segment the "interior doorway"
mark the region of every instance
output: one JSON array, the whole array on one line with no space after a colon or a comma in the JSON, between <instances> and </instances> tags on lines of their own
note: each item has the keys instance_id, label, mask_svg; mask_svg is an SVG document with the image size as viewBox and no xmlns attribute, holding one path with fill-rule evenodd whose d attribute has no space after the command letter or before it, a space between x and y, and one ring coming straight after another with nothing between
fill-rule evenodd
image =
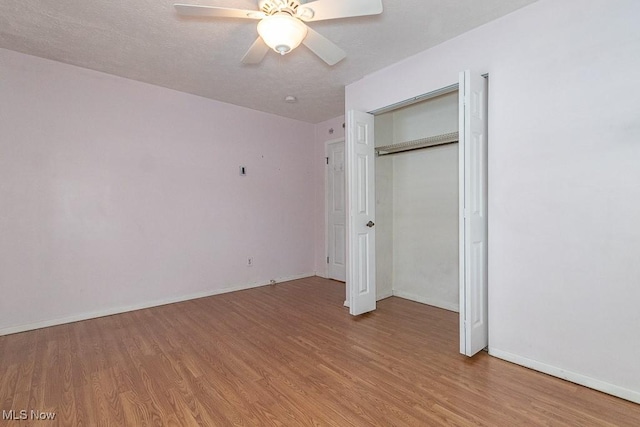
<instances>
[{"instance_id":1,"label":"interior doorway","mask_svg":"<svg viewBox=\"0 0 640 427\"><path fill-rule=\"evenodd\" d=\"M327 250L328 278L345 282L346 278L346 212L345 189L345 153L344 138L326 142L327 180L326 208L327 216Z\"/></svg>"}]
</instances>

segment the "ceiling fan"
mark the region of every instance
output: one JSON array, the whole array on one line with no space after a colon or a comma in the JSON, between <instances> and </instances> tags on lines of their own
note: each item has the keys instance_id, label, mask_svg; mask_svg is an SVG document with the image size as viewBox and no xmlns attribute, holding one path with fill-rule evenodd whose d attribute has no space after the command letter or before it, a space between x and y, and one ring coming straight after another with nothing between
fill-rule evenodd
<instances>
[{"instance_id":1,"label":"ceiling fan","mask_svg":"<svg viewBox=\"0 0 640 427\"><path fill-rule=\"evenodd\" d=\"M259 36L241 60L243 64L255 64L260 63L270 48L282 55L287 54L302 43L329 65L334 65L343 59L347 55L344 51L328 39L307 26L307 22L380 14L382 10L382 0L317 0L301 4L299 0L260 0L258 6L260 10L246 10L208 6L181 4L173 4L178 14L184 16L224 18L235 18L259 20L257 27Z\"/></svg>"}]
</instances>

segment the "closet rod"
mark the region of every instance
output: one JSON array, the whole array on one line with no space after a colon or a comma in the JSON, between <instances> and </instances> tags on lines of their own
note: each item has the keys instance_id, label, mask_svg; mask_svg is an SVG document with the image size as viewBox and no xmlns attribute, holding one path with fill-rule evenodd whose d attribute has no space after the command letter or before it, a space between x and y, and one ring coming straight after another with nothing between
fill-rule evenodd
<instances>
[{"instance_id":1,"label":"closet rod","mask_svg":"<svg viewBox=\"0 0 640 427\"><path fill-rule=\"evenodd\" d=\"M376 147L375 150L378 156L382 156L392 154L420 149L446 145L458 142L459 138L458 132L453 132L447 134L439 135L431 137L414 140L396 144Z\"/></svg>"},{"instance_id":2,"label":"closet rod","mask_svg":"<svg viewBox=\"0 0 640 427\"><path fill-rule=\"evenodd\" d=\"M409 148L404 149L402 150L390 152L377 152L377 157L383 156L397 154L404 152L413 151L432 148L456 143L459 141L449 141L451 142L446 142L432 145L423 147Z\"/></svg>"}]
</instances>

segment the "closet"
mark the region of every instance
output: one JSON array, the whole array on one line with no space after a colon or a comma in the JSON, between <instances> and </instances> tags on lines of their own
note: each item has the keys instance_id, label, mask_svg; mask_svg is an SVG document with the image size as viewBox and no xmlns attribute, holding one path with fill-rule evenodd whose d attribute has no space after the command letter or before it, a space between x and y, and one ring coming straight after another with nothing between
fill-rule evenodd
<instances>
[{"instance_id":1,"label":"closet","mask_svg":"<svg viewBox=\"0 0 640 427\"><path fill-rule=\"evenodd\" d=\"M455 311L459 310L459 177L458 146L459 112L458 91L453 89L445 93L386 111L375 114L375 159L376 239L375 243L376 261L376 289L378 299L393 295Z\"/></svg>"}]
</instances>

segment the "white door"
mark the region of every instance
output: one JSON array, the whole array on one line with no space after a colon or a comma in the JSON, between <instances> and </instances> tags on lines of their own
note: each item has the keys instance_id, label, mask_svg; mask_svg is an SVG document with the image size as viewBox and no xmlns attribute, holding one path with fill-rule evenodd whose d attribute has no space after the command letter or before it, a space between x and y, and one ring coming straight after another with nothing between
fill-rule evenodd
<instances>
[{"instance_id":1,"label":"white door","mask_svg":"<svg viewBox=\"0 0 640 427\"><path fill-rule=\"evenodd\" d=\"M344 140L327 143L327 174L328 186L327 203L328 255L327 259L328 265L328 278L346 282L346 221L345 198L345 161Z\"/></svg>"},{"instance_id":2,"label":"white door","mask_svg":"<svg viewBox=\"0 0 640 427\"><path fill-rule=\"evenodd\" d=\"M347 298L351 314L356 316L376 309L375 266L375 198L374 119L374 115L352 110L347 113L346 155L347 177L347 202L348 210L347 233Z\"/></svg>"},{"instance_id":3,"label":"white door","mask_svg":"<svg viewBox=\"0 0 640 427\"><path fill-rule=\"evenodd\" d=\"M460 263L460 352L471 357L488 345L487 280L487 84L485 78L466 71L460 73L459 90L459 139L460 249L459 259Z\"/></svg>"}]
</instances>

